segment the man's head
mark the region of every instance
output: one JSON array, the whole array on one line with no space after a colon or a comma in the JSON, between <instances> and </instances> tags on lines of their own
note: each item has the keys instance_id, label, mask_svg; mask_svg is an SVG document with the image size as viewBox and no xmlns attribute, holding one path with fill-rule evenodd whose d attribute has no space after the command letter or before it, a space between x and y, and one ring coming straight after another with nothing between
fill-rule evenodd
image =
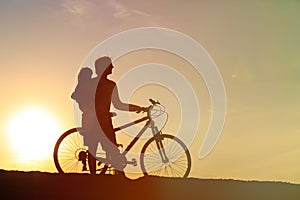
<instances>
[{"instance_id":1,"label":"man's head","mask_svg":"<svg viewBox=\"0 0 300 200\"><path fill-rule=\"evenodd\" d=\"M106 76L112 73L112 69L113 67L112 62L110 57L106 56L98 58L95 62L95 70L97 75L100 76Z\"/></svg>"}]
</instances>

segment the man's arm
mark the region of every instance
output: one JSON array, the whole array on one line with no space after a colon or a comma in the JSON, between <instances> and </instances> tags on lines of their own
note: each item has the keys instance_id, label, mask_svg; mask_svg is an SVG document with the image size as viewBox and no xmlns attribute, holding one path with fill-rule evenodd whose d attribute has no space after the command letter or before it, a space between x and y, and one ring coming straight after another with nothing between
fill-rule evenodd
<instances>
[{"instance_id":1,"label":"man's arm","mask_svg":"<svg viewBox=\"0 0 300 200\"><path fill-rule=\"evenodd\" d=\"M118 110L129 111L133 111L138 112L142 111L142 107L136 105L124 103L120 100L117 86L115 86L115 87L112 94L112 102L115 108L120 109Z\"/></svg>"}]
</instances>

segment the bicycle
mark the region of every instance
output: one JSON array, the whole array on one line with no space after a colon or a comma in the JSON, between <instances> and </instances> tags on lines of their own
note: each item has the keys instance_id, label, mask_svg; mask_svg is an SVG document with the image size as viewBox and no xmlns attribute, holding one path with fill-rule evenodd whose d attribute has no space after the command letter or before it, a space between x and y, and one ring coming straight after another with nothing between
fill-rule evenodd
<instances>
[{"instance_id":1,"label":"bicycle","mask_svg":"<svg viewBox=\"0 0 300 200\"><path fill-rule=\"evenodd\" d=\"M145 176L149 175L169 177L180 177L184 178L188 176L191 169L191 157L189 151L186 146L181 140L174 136L169 134L164 134L155 125L155 121L154 119L167 114L164 107L157 101L150 99L151 105L147 107L146 116L128 123L119 127L114 128L115 132L119 131L128 127L138 124L142 122L146 122L142 128L125 149L125 150L120 153L125 156L145 132L147 128L151 129L153 136L143 145L140 155L140 165L142 172ZM82 136L80 134L81 128L72 128L61 135L55 145L53 154L55 165L59 173L86 173L90 171L86 168L87 159L87 150L83 144ZM98 161L98 167L97 171L104 173L110 169L111 169L110 162L105 156L105 154L97 153L96 158ZM126 164L130 164L137 167L137 162L135 158L130 161L126 159ZM164 123L167 121L167 116L166 119Z\"/></svg>"}]
</instances>

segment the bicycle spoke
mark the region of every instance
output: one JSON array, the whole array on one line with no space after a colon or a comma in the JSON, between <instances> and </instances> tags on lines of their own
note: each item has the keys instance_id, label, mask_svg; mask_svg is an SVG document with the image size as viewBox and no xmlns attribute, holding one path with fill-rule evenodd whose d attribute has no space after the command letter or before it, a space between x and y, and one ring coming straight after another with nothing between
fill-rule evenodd
<instances>
[{"instance_id":1,"label":"bicycle spoke","mask_svg":"<svg viewBox=\"0 0 300 200\"><path fill-rule=\"evenodd\" d=\"M57 169L60 173L89 173L89 170L84 170L84 166L85 164L88 169L88 157L79 157L81 152L86 154L87 150L83 143L83 138L80 134L77 129L71 129L67 131L58 139L58 140L55 146L54 153L53 153L55 165ZM104 167L103 163L101 166L97 166L97 173L99 173L104 170L103 169L103 165ZM82 160L82 159L86 159L87 160ZM101 152L97 152L97 154L99 153Z\"/></svg>"},{"instance_id":2,"label":"bicycle spoke","mask_svg":"<svg viewBox=\"0 0 300 200\"><path fill-rule=\"evenodd\" d=\"M159 150L156 141L157 137L149 140L144 146L142 150L141 162L142 171L146 174L161 176L172 177L186 177L190 170L190 156L184 144L178 139L173 136L169 135L163 135L159 136L159 143L160 141Z\"/></svg>"},{"instance_id":3,"label":"bicycle spoke","mask_svg":"<svg viewBox=\"0 0 300 200\"><path fill-rule=\"evenodd\" d=\"M77 131L76 129L70 129L70 130L64 133L58 141L55 147L54 156L54 158L55 164L59 172L68 173L82 173L83 165L82 161L79 161L78 155L80 151L84 151L85 147L83 146L83 142L81 136Z\"/></svg>"}]
</instances>

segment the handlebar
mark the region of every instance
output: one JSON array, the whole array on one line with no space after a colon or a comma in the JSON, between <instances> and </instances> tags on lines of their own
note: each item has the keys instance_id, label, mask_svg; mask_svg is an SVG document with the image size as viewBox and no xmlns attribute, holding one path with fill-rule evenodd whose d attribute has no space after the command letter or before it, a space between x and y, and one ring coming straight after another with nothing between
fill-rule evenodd
<instances>
[{"instance_id":1,"label":"handlebar","mask_svg":"<svg viewBox=\"0 0 300 200\"><path fill-rule=\"evenodd\" d=\"M149 100L152 105L151 105L147 107L141 107L141 110L138 112L136 113L138 113L142 111L143 112L148 112L151 107L158 104L160 105L160 102L158 100L156 101L150 98Z\"/></svg>"},{"instance_id":2,"label":"handlebar","mask_svg":"<svg viewBox=\"0 0 300 200\"><path fill-rule=\"evenodd\" d=\"M152 105L160 104L159 101L156 101L150 98L149 100Z\"/></svg>"}]
</instances>

